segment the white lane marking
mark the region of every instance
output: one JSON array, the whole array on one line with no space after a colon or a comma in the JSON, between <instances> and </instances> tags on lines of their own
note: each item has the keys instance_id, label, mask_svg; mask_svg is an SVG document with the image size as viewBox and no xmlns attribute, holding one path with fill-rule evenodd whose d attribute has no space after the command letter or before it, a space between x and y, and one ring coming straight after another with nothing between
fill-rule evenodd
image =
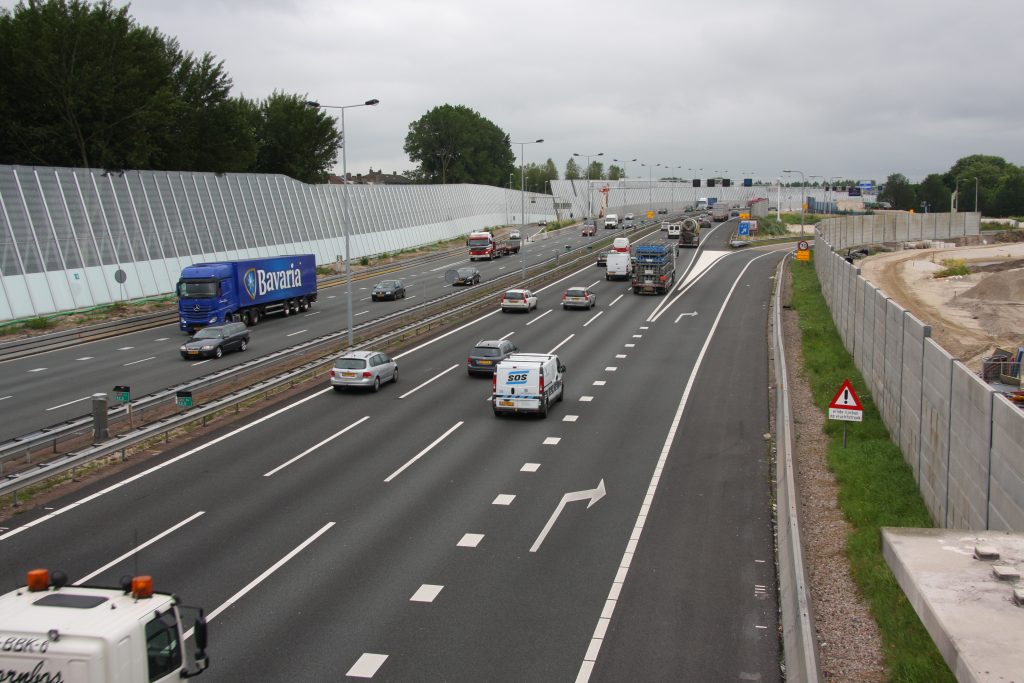
<instances>
[{"instance_id":1,"label":"white lane marking","mask_svg":"<svg viewBox=\"0 0 1024 683\"><path fill-rule=\"evenodd\" d=\"M422 584L410 599L410 601L432 603L443 588L443 585Z\"/></svg>"},{"instance_id":2,"label":"white lane marking","mask_svg":"<svg viewBox=\"0 0 1024 683\"><path fill-rule=\"evenodd\" d=\"M596 286L600 283L599 279L598 281L595 281L589 285L588 284L588 288L592 288Z\"/></svg>"},{"instance_id":3,"label":"white lane marking","mask_svg":"<svg viewBox=\"0 0 1024 683\"><path fill-rule=\"evenodd\" d=\"M357 300L361 302L371 300L372 297L363 297Z\"/></svg>"},{"instance_id":4,"label":"white lane marking","mask_svg":"<svg viewBox=\"0 0 1024 683\"><path fill-rule=\"evenodd\" d=\"M499 266L499 270L504 270L505 268L505 266L501 266L500 268Z\"/></svg>"},{"instance_id":5,"label":"white lane marking","mask_svg":"<svg viewBox=\"0 0 1024 683\"><path fill-rule=\"evenodd\" d=\"M464 259L459 261L440 266L430 270L430 272L436 272L440 270L449 269L453 267L462 263L466 262Z\"/></svg>"},{"instance_id":6,"label":"white lane marking","mask_svg":"<svg viewBox=\"0 0 1024 683\"><path fill-rule=\"evenodd\" d=\"M623 346L626 348L635 348L636 345L633 343L628 343Z\"/></svg>"},{"instance_id":7,"label":"white lane marking","mask_svg":"<svg viewBox=\"0 0 1024 683\"><path fill-rule=\"evenodd\" d=\"M88 396L77 399L61 404L45 409L46 411L50 411L58 409L84 400L88 400L92 396ZM10 398L9 396L4 398Z\"/></svg>"},{"instance_id":8,"label":"white lane marking","mask_svg":"<svg viewBox=\"0 0 1024 683\"><path fill-rule=\"evenodd\" d=\"M206 359L204 360L192 363L193 366L196 366L210 362L211 362L212 359Z\"/></svg>"},{"instance_id":9,"label":"white lane marking","mask_svg":"<svg viewBox=\"0 0 1024 683\"><path fill-rule=\"evenodd\" d=\"M12 395L8 395L6 396L0 397L0 401L12 398L14 396Z\"/></svg>"},{"instance_id":10,"label":"white lane marking","mask_svg":"<svg viewBox=\"0 0 1024 683\"><path fill-rule=\"evenodd\" d=\"M540 467L540 463L525 463L520 470L522 472L534 472L538 471Z\"/></svg>"},{"instance_id":11,"label":"white lane marking","mask_svg":"<svg viewBox=\"0 0 1024 683\"><path fill-rule=\"evenodd\" d=\"M609 303L609 307L613 306L613 305L621 299L625 295L621 294L619 296L615 298L612 302Z\"/></svg>"},{"instance_id":12,"label":"white lane marking","mask_svg":"<svg viewBox=\"0 0 1024 683\"><path fill-rule=\"evenodd\" d=\"M365 416L339 431L323 440L287 461L275 468L265 473L263 476L268 477L272 476L281 470L296 462L312 452L339 437L370 418L370 416Z\"/></svg>"},{"instance_id":13,"label":"white lane marking","mask_svg":"<svg viewBox=\"0 0 1024 683\"><path fill-rule=\"evenodd\" d=\"M465 533L456 545L459 547L465 547L476 548L483 539L485 534L469 533Z\"/></svg>"},{"instance_id":14,"label":"white lane marking","mask_svg":"<svg viewBox=\"0 0 1024 683\"><path fill-rule=\"evenodd\" d=\"M606 372L614 372L618 370L617 366L607 366L605 369Z\"/></svg>"},{"instance_id":15,"label":"white lane marking","mask_svg":"<svg viewBox=\"0 0 1024 683\"><path fill-rule=\"evenodd\" d=\"M549 349L548 354L553 354L556 350L562 346L570 340L576 335L571 334L563 340L558 344L550 350Z\"/></svg>"},{"instance_id":16,"label":"white lane marking","mask_svg":"<svg viewBox=\"0 0 1024 683\"><path fill-rule=\"evenodd\" d=\"M229 432L176 456L63 507L0 536L0 542L27 530L123 487L153 473L202 451L221 442L232 438L241 433L324 394L333 390L329 387L305 397Z\"/></svg>"},{"instance_id":17,"label":"white lane marking","mask_svg":"<svg viewBox=\"0 0 1024 683\"><path fill-rule=\"evenodd\" d=\"M564 422L575 422L579 419L577 415L566 415L562 418Z\"/></svg>"},{"instance_id":18,"label":"white lane marking","mask_svg":"<svg viewBox=\"0 0 1024 683\"><path fill-rule=\"evenodd\" d=\"M556 445L560 442L561 438L559 437L546 437L544 440L542 445Z\"/></svg>"},{"instance_id":19,"label":"white lane marking","mask_svg":"<svg viewBox=\"0 0 1024 683\"><path fill-rule=\"evenodd\" d=\"M358 316L366 314L370 312L369 310L365 310L354 314L354 316Z\"/></svg>"},{"instance_id":20,"label":"white lane marking","mask_svg":"<svg viewBox=\"0 0 1024 683\"><path fill-rule=\"evenodd\" d=\"M121 347L116 350L123 351L131 350L135 347L131 346L127 346L125 347Z\"/></svg>"},{"instance_id":21,"label":"white lane marking","mask_svg":"<svg viewBox=\"0 0 1024 683\"><path fill-rule=\"evenodd\" d=\"M416 295L411 295L404 298L409 299L415 298L418 296Z\"/></svg>"},{"instance_id":22,"label":"white lane marking","mask_svg":"<svg viewBox=\"0 0 1024 683\"><path fill-rule=\"evenodd\" d=\"M767 253L750 260L740 272L722 303L720 309L700 351L691 371L653 472L647 492L643 499L636 521L620 563L590 643L586 652L576 679L576 683L588 683L608 626L616 605L636 548L642 532L665 465L699 370L728 304L740 280L753 261L772 254Z\"/></svg>"},{"instance_id":23,"label":"white lane marking","mask_svg":"<svg viewBox=\"0 0 1024 683\"><path fill-rule=\"evenodd\" d=\"M287 333L286 337L294 336L307 332L307 329L304 329L288 334Z\"/></svg>"},{"instance_id":24,"label":"white lane marking","mask_svg":"<svg viewBox=\"0 0 1024 683\"><path fill-rule=\"evenodd\" d=\"M372 678L388 657L388 655L371 653L363 653L357 661L349 670L346 674L347 677L362 678Z\"/></svg>"},{"instance_id":25,"label":"white lane marking","mask_svg":"<svg viewBox=\"0 0 1024 683\"><path fill-rule=\"evenodd\" d=\"M166 341L170 338L164 337L160 338L158 338L153 341L159 342Z\"/></svg>"},{"instance_id":26,"label":"white lane marking","mask_svg":"<svg viewBox=\"0 0 1024 683\"><path fill-rule=\"evenodd\" d=\"M516 496L513 494L500 494L492 501L492 505L498 505L507 506L511 504L514 500Z\"/></svg>"},{"instance_id":27,"label":"white lane marking","mask_svg":"<svg viewBox=\"0 0 1024 683\"><path fill-rule=\"evenodd\" d=\"M650 329L649 326L640 326L639 330L646 330Z\"/></svg>"},{"instance_id":28,"label":"white lane marking","mask_svg":"<svg viewBox=\"0 0 1024 683\"><path fill-rule=\"evenodd\" d=\"M88 356L90 357L84 357L78 358L75 360L80 361L85 361L93 359L95 357Z\"/></svg>"},{"instance_id":29,"label":"white lane marking","mask_svg":"<svg viewBox=\"0 0 1024 683\"><path fill-rule=\"evenodd\" d=\"M221 613L258 585L318 538L333 526L336 522L329 522L325 525L252 581L207 615L206 622L211 622ZM186 634L186 640L191 633Z\"/></svg>"},{"instance_id":30,"label":"white lane marking","mask_svg":"<svg viewBox=\"0 0 1024 683\"><path fill-rule=\"evenodd\" d=\"M542 314L536 317L532 320L530 322L526 323L527 326L531 325L552 312L553 309L549 309Z\"/></svg>"},{"instance_id":31,"label":"white lane marking","mask_svg":"<svg viewBox=\"0 0 1024 683\"><path fill-rule=\"evenodd\" d=\"M584 396L580 396L579 401L582 402L592 402L594 397L585 395Z\"/></svg>"},{"instance_id":32,"label":"white lane marking","mask_svg":"<svg viewBox=\"0 0 1024 683\"><path fill-rule=\"evenodd\" d=\"M81 585L126 559L170 534L204 514L204 511L199 511L155 536L149 540L127 552L91 573L84 576L72 584L76 586Z\"/></svg>"},{"instance_id":33,"label":"white lane marking","mask_svg":"<svg viewBox=\"0 0 1024 683\"><path fill-rule=\"evenodd\" d=\"M641 334L635 334L631 336L633 337L631 338L639 339L643 337L643 335Z\"/></svg>"},{"instance_id":34,"label":"white lane marking","mask_svg":"<svg viewBox=\"0 0 1024 683\"><path fill-rule=\"evenodd\" d=\"M627 354L616 354L615 357L617 359L623 359L627 358Z\"/></svg>"},{"instance_id":35,"label":"white lane marking","mask_svg":"<svg viewBox=\"0 0 1024 683\"><path fill-rule=\"evenodd\" d=\"M592 322L602 315L603 315L603 311L599 311L601 312L598 312L589 319L583 326L583 327L587 327Z\"/></svg>"},{"instance_id":36,"label":"white lane marking","mask_svg":"<svg viewBox=\"0 0 1024 683\"><path fill-rule=\"evenodd\" d=\"M155 359L157 357L149 357L142 359L123 364L123 368L144 362Z\"/></svg>"},{"instance_id":37,"label":"white lane marking","mask_svg":"<svg viewBox=\"0 0 1024 683\"><path fill-rule=\"evenodd\" d=\"M322 311L316 311L314 312L305 314L304 317L310 317L316 315L317 315Z\"/></svg>"},{"instance_id":38,"label":"white lane marking","mask_svg":"<svg viewBox=\"0 0 1024 683\"><path fill-rule=\"evenodd\" d=\"M602 380L596 380L593 382L593 386L604 386L606 385L606 381Z\"/></svg>"},{"instance_id":39,"label":"white lane marking","mask_svg":"<svg viewBox=\"0 0 1024 683\"><path fill-rule=\"evenodd\" d=\"M330 295L326 298L331 299L337 298L336 297L336 295Z\"/></svg>"},{"instance_id":40,"label":"white lane marking","mask_svg":"<svg viewBox=\"0 0 1024 683\"><path fill-rule=\"evenodd\" d=\"M696 266L686 276L676 289L678 293L671 299L662 299L648 317L647 322L654 322L688 291L708 273L727 252L705 252L701 256ZM707 265L701 268L701 264L706 261L705 256L709 258Z\"/></svg>"},{"instance_id":41,"label":"white lane marking","mask_svg":"<svg viewBox=\"0 0 1024 683\"><path fill-rule=\"evenodd\" d=\"M465 423L463 421L459 421L403 465L384 480L385 483L391 482L396 477L413 464Z\"/></svg>"},{"instance_id":42,"label":"white lane marking","mask_svg":"<svg viewBox=\"0 0 1024 683\"><path fill-rule=\"evenodd\" d=\"M47 370L47 368L43 367L39 368L37 368L28 370L27 372L32 373L41 372Z\"/></svg>"},{"instance_id":43,"label":"white lane marking","mask_svg":"<svg viewBox=\"0 0 1024 683\"><path fill-rule=\"evenodd\" d=\"M438 379L447 373L459 367L459 363L446 369L405 393L399 396L398 399L403 399Z\"/></svg>"},{"instance_id":44,"label":"white lane marking","mask_svg":"<svg viewBox=\"0 0 1024 683\"><path fill-rule=\"evenodd\" d=\"M513 331L499 338L499 340L504 340L516 333Z\"/></svg>"}]
</instances>

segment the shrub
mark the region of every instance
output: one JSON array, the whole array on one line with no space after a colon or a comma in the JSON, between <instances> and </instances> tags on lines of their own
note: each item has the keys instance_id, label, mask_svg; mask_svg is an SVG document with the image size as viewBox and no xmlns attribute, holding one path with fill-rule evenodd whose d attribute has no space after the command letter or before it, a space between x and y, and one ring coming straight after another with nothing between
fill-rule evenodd
<instances>
[{"instance_id":1,"label":"shrub","mask_svg":"<svg viewBox=\"0 0 1024 683\"><path fill-rule=\"evenodd\" d=\"M962 276L970 274L970 270L966 265L965 259L946 259L942 261L944 268L934 274L933 278L941 278L953 276Z\"/></svg>"},{"instance_id":2,"label":"shrub","mask_svg":"<svg viewBox=\"0 0 1024 683\"><path fill-rule=\"evenodd\" d=\"M50 320L44 317L35 317L37 318L32 318L25 321L25 327L29 329L47 329L50 325Z\"/></svg>"}]
</instances>

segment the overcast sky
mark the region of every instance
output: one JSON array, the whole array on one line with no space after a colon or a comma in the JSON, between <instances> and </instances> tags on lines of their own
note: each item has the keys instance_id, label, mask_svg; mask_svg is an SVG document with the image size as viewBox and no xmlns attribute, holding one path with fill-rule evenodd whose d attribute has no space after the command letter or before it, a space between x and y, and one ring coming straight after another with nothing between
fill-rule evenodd
<instances>
[{"instance_id":1,"label":"overcast sky","mask_svg":"<svg viewBox=\"0 0 1024 683\"><path fill-rule=\"evenodd\" d=\"M518 141L545 139L543 144L526 146L527 163L553 159L561 175L571 154L605 152L602 161L639 159L627 165L629 177L648 177L640 162L681 168L653 175L712 176L715 170L773 180L784 169L801 169L807 174L881 180L897 170L917 181L929 172L945 172L959 157L982 152L1024 165L1024 3L1020 0L851 0L706 0L517 0L134 0L130 11L136 20L177 38L184 50L212 53L224 62L238 94L260 99L277 90L305 95L324 104L347 105L378 98L380 106L346 110L349 172L365 172L368 167L398 172L414 167L402 149L409 124L434 107L445 103L473 108Z\"/></svg>"}]
</instances>

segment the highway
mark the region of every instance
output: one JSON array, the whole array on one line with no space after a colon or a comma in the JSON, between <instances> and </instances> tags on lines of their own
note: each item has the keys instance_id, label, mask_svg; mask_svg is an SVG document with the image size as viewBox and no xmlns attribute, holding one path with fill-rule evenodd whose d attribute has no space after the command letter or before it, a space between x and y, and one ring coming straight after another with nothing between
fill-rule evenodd
<instances>
[{"instance_id":1,"label":"highway","mask_svg":"<svg viewBox=\"0 0 1024 683\"><path fill-rule=\"evenodd\" d=\"M156 585L208 610L211 662L203 681L369 679L382 681L781 680L771 507L766 334L768 298L781 251L726 251L727 228L704 232L701 250L680 250L677 274L687 273L669 296L634 296L623 282L607 282L601 269L589 266L540 291L540 308L529 314L488 313L398 353L401 381L376 393L334 393L326 384L229 426L13 520L0 533L0 577L7 588L22 584L29 567L63 569L75 581L109 584L135 570L153 575ZM494 418L489 405L490 381L465 374L465 355L478 339L511 338L522 351L556 352L567 366L566 397L546 419ZM562 311L558 300L568 285L592 285L600 298L592 311ZM257 327L261 346L306 324L301 317ZM319 324L344 318L325 300ZM508 261L479 264L485 275Z\"/></svg>"},{"instance_id":2,"label":"highway","mask_svg":"<svg viewBox=\"0 0 1024 683\"><path fill-rule=\"evenodd\" d=\"M262 321L251 329L252 342L246 353L229 353L219 360L183 361L177 349L187 337L175 324L73 346L67 349L0 363L0 402L6 418L0 423L0 442L91 413L90 395L110 392L114 385L128 385L133 399L241 363L257 355L271 353L344 328L346 317L346 289L344 285L322 288L318 300L311 311L286 318L278 316ZM565 246L578 247L596 239L581 237L579 230L564 229L526 244L520 255L470 263L468 254L443 261L399 269L386 275L353 282L353 320L356 325L443 295L452 289L445 281L445 271L473 264L481 271L482 283L520 269L525 258L527 266L552 258L556 253L565 253ZM390 278L404 279L408 292L405 300L372 302L369 293L377 281ZM533 235L540 229L531 225L524 234ZM614 231L606 230L597 237L605 237Z\"/></svg>"}]
</instances>

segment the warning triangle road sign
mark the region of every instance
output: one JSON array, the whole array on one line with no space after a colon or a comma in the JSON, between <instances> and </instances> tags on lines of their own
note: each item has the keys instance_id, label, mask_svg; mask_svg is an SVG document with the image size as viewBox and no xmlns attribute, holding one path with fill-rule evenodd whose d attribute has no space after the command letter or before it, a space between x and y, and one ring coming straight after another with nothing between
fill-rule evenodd
<instances>
[{"instance_id":1,"label":"warning triangle road sign","mask_svg":"<svg viewBox=\"0 0 1024 683\"><path fill-rule=\"evenodd\" d=\"M839 390L834 397L828 407L831 408L863 411L862 405L858 398L850 381L846 379Z\"/></svg>"}]
</instances>

